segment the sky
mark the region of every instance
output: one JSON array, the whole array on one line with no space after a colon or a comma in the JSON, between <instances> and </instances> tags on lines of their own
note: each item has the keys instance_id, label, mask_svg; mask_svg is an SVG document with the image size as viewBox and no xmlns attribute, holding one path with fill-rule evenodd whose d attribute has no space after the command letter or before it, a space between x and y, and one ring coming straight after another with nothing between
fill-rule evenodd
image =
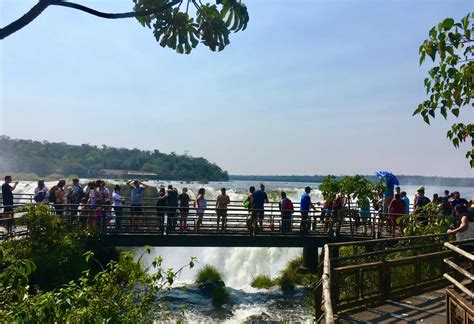
<instances>
[{"instance_id":1,"label":"sky","mask_svg":"<svg viewBox=\"0 0 474 324\"><path fill-rule=\"evenodd\" d=\"M423 82L429 65L419 67L418 49L431 27L448 16L458 20L474 9L472 2L467 0L398 0L305 0L295 1L275 0L257 1L245 0L251 20L246 31L230 35L231 44L223 51L216 53L201 45L189 55L179 55L170 49L160 47L149 29L143 28L135 19L105 20L65 7L49 7L28 26L0 42L0 134L16 138L146 149L205 157L232 174L298 175L329 174L372 174L378 170L389 170L397 174L473 177L474 173L464 155L467 149L456 150L445 136L454 119L443 120L440 116L430 126L411 114L425 97ZM0 0L0 25L4 26L22 15L35 4L34 0ZM77 1L83 4L108 12L129 12L134 4L131 0ZM470 109L461 114L459 121L474 121L474 112Z\"/></svg>"}]
</instances>

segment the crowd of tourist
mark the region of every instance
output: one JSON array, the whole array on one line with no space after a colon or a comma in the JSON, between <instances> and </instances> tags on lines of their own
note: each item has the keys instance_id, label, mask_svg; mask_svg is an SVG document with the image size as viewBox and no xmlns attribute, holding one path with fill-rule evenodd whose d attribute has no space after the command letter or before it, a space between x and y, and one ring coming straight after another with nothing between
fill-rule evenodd
<instances>
[{"instance_id":1,"label":"crowd of tourist","mask_svg":"<svg viewBox=\"0 0 474 324\"><path fill-rule=\"evenodd\" d=\"M188 231L188 219L191 207L195 213L193 230L197 232L201 231L204 216L208 206L205 189L200 187L194 200L190 198L187 187L183 187L180 192L171 185L159 188L155 207L145 206L145 192L149 186L137 180L131 180L125 183L131 189L129 198L122 195L121 185L115 185L111 193L104 180L90 181L84 189L80 184L78 179L74 178L68 187L63 179L48 190L43 180L39 180L35 189L33 199L36 204L52 204L55 214L62 216L65 215L73 217L82 216L91 227L106 226L111 219L115 219L115 228L120 230L126 221L128 227L146 226L148 218L153 218L157 227L162 233L166 231ZM358 210L358 221L365 226L375 218L383 219L389 226L394 225L398 217L414 213L430 203L437 205L441 215L451 218L455 227L448 233L474 237L474 226L468 226L474 220L472 214L472 202L462 198L459 192L444 191L442 195L434 194L431 200L425 196L425 187L419 186L412 204L405 191L398 187L387 187L385 192L379 194L379 200L372 202L366 197L352 200ZM339 211L346 206L354 207L341 193L331 200L325 199L320 202L312 202L311 197L312 187L306 186L299 202L299 232L304 235L316 226L317 217L324 225L323 230L328 231L334 222L338 220ZM254 234L264 230L265 206L269 201L264 184L260 184L259 189L251 186L243 204L248 213L246 225L250 233ZM285 192L281 192L278 204L281 218L279 229L282 233L292 232L293 217L295 210L293 203ZM215 201L215 212L218 231L227 231L227 211L231 201L226 192L226 188L222 188ZM3 215L12 214L14 205L13 192L19 182L13 182L12 176L6 176L2 187ZM421 224L426 224L429 219L421 214L420 218ZM273 217L270 223L271 230L274 230ZM11 221L6 225L11 229ZM312 210L316 214L310 217Z\"/></svg>"}]
</instances>

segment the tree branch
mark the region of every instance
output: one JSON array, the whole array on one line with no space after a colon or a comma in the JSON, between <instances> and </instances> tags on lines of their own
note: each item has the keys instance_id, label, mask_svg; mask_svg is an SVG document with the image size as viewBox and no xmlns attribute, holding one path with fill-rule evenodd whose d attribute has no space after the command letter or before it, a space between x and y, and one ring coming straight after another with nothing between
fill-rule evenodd
<instances>
[{"instance_id":1,"label":"tree branch","mask_svg":"<svg viewBox=\"0 0 474 324\"><path fill-rule=\"evenodd\" d=\"M3 28L0 28L0 40L1 40L9 36L24 27L30 23L36 18L50 5L52 1L47 1L44 0L40 1L28 11L28 12L18 19L9 24Z\"/></svg>"},{"instance_id":2,"label":"tree branch","mask_svg":"<svg viewBox=\"0 0 474 324\"><path fill-rule=\"evenodd\" d=\"M104 13L82 5L70 2L66 2L61 0L39 0L39 2L20 18L14 21L3 28L0 28L0 41L21 29L30 23L40 15L48 6L53 5L66 7L76 9L98 17L109 19L116 19L138 17L146 16L158 13L179 3L182 0L173 0L163 7L155 10L136 11L123 13Z\"/></svg>"},{"instance_id":3,"label":"tree branch","mask_svg":"<svg viewBox=\"0 0 474 324\"><path fill-rule=\"evenodd\" d=\"M117 19L138 17L147 16L158 13L179 3L182 0L173 0L166 5L162 7L155 10L134 11L130 12L120 13L109 13L101 12L96 10L76 3L71 2L59 1L51 4L54 5L66 7L79 10L98 17L108 19Z\"/></svg>"}]
</instances>

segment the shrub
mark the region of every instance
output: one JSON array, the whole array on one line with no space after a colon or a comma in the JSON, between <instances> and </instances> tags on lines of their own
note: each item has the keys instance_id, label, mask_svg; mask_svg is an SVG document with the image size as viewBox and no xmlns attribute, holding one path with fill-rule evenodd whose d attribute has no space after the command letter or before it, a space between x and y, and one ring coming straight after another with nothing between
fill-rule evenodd
<instances>
[{"instance_id":1,"label":"shrub","mask_svg":"<svg viewBox=\"0 0 474 324\"><path fill-rule=\"evenodd\" d=\"M199 284L203 283L207 281L212 281L216 282L218 281L222 281L223 276L222 275L217 268L211 265L206 265L201 269L199 270L197 274L195 279L195 283Z\"/></svg>"},{"instance_id":2,"label":"shrub","mask_svg":"<svg viewBox=\"0 0 474 324\"><path fill-rule=\"evenodd\" d=\"M212 304L216 307L220 307L224 304L228 303L230 300L230 296L225 287L219 286L213 290L212 295Z\"/></svg>"},{"instance_id":3,"label":"shrub","mask_svg":"<svg viewBox=\"0 0 474 324\"><path fill-rule=\"evenodd\" d=\"M294 290L295 288L295 282L289 276L285 275L283 275L280 279L280 286L282 291L286 293L286 292L290 292Z\"/></svg>"},{"instance_id":4,"label":"shrub","mask_svg":"<svg viewBox=\"0 0 474 324\"><path fill-rule=\"evenodd\" d=\"M269 276L265 275L259 275L253 279L251 283L251 287L265 289L267 289L275 285L276 284L274 280L272 280Z\"/></svg>"}]
</instances>

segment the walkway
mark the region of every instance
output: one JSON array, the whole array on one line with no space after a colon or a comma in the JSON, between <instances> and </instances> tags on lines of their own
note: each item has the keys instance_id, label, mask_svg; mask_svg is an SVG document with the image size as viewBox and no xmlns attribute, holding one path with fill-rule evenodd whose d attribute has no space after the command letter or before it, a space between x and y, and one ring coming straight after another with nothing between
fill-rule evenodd
<instances>
[{"instance_id":1,"label":"walkway","mask_svg":"<svg viewBox=\"0 0 474 324\"><path fill-rule=\"evenodd\" d=\"M446 323L446 299L445 290L444 288L407 298L400 301L387 300L384 304L377 307L369 308L363 311L356 312L342 315L337 318L337 323L410 323L419 322L431 324L442 324Z\"/></svg>"}]
</instances>

